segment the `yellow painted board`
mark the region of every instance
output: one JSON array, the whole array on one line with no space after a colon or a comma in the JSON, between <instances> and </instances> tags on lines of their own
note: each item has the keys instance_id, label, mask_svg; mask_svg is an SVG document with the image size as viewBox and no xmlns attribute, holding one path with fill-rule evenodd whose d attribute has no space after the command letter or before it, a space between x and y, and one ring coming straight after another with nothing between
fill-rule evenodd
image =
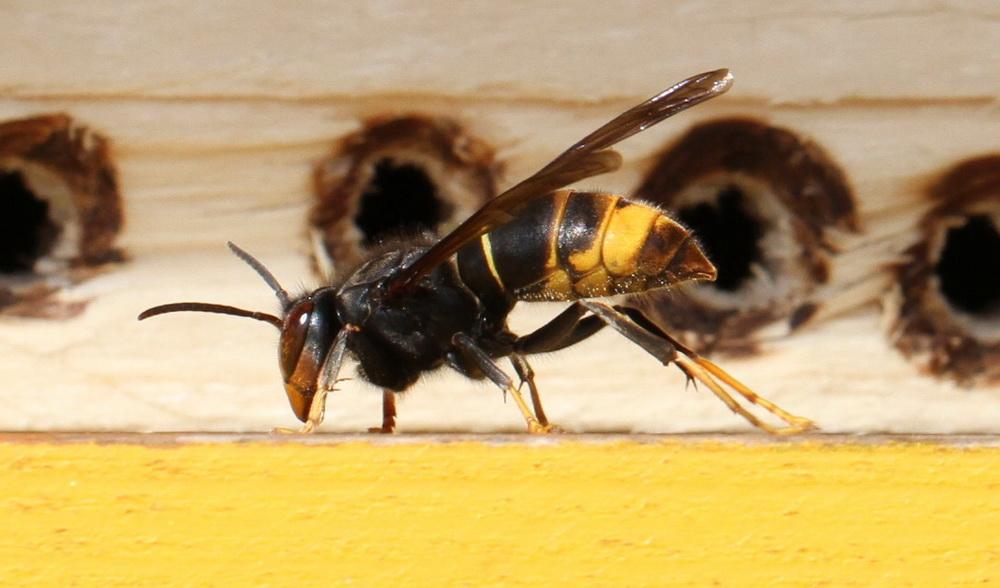
<instances>
[{"instance_id":1,"label":"yellow painted board","mask_svg":"<svg viewBox=\"0 0 1000 588\"><path fill-rule=\"evenodd\" d=\"M249 443L219 443L170 446L0 443L0 586L665 586L1000 586L1000 448L926 444L729 443L677 441L594 443L562 440L551 443L349 443L320 445Z\"/></svg>"}]
</instances>

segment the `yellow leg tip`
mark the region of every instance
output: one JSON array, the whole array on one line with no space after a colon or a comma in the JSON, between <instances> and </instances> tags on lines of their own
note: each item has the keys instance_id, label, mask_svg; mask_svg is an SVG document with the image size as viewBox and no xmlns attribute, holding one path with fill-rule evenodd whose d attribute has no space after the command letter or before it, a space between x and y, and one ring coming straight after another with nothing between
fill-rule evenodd
<instances>
[{"instance_id":1,"label":"yellow leg tip","mask_svg":"<svg viewBox=\"0 0 1000 588\"><path fill-rule=\"evenodd\" d=\"M311 434L315 430L316 426L314 422L310 421L305 423L302 427L295 429L280 427L274 428L271 430L271 434L278 435Z\"/></svg>"},{"instance_id":2,"label":"yellow leg tip","mask_svg":"<svg viewBox=\"0 0 1000 588\"><path fill-rule=\"evenodd\" d=\"M543 425L537 421L528 421L528 431L530 434L541 435L545 435L553 433L561 433L565 432L563 429L551 423Z\"/></svg>"}]
</instances>

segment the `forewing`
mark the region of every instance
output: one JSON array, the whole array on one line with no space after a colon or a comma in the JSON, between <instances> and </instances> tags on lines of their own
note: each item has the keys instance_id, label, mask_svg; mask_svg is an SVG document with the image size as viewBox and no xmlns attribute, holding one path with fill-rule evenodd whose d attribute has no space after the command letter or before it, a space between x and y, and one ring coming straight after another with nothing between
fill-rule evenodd
<instances>
[{"instance_id":1,"label":"forewing","mask_svg":"<svg viewBox=\"0 0 1000 588\"><path fill-rule=\"evenodd\" d=\"M616 170L621 166L621 156L610 148L621 141L648 128L681 111L725 92L731 86L732 78L727 69L720 69L691 77L669 88L623 113L576 143L536 173L494 198L453 231L444 237L410 265L393 276L388 283L389 295L396 295L409 289L418 280L469 242L512 220L526 203L536 198L583 179Z\"/></svg>"}]
</instances>

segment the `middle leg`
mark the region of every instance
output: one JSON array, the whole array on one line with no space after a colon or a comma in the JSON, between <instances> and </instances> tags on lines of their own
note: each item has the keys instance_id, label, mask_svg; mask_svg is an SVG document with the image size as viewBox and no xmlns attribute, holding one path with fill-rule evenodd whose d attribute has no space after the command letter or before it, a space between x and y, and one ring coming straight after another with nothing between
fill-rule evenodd
<instances>
[{"instance_id":1,"label":"middle leg","mask_svg":"<svg viewBox=\"0 0 1000 588\"><path fill-rule=\"evenodd\" d=\"M541 402L540 396L534 380L534 372L524 356L516 353L509 356L510 361L522 383L528 385L534 413L539 422L543 426L550 426L549 422ZM553 424L554 430L557 430Z\"/></svg>"},{"instance_id":2,"label":"middle leg","mask_svg":"<svg viewBox=\"0 0 1000 588\"><path fill-rule=\"evenodd\" d=\"M530 433L541 434L552 432L553 427L549 424L542 424L525 401L518 388L514 387L511 379L475 341L472 337L463 333L458 333L452 337L452 343L465 357L472 362L495 384L503 391L510 394L514 399L526 423Z\"/></svg>"}]
</instances>

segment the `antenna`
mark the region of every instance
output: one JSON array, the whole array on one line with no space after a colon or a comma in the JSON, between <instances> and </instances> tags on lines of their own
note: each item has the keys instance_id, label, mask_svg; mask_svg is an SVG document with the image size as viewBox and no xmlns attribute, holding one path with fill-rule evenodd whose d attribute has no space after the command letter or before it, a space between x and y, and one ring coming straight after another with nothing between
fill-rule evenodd
<instances>
[{"instance_id":1,"label":"antenna","mask_svg":"<svg viewBox=\"0 0 1000 588\"><path fill-rule=\"evenodd\" d=\"M224 314L250 318L270 323L280 330L283 325L282 318L266 313L246 310L231 306L218 304L197 302L181 302L161 305L147 309L137 316L140 321L150 317L173 312L191 311Z\"/></svg>"},{"instance_id":2,"label":"antenna","mask_svg":"<svg viewBox=\"0 0 1000 588\"><path fill-rule=\"evenodd\" d=\"M249 318L270 323L281 330L283 326L283 319L269 313L247 310L227 305L199 302L179 302L155 306L144 311L137 316L140 321L150 317L168 313L190 311L223 314ZM246 263L271 287L281 304L283 312L287 312L291 306L291 300L286 290L281 287L277 280L263 264L251 255L231 242L226 243L234 254Z\"/></svg>"},{"instance_id":3,"label":"antenna","mask_svg":"<svg viewBox=\"0 0 1000 588\"><path fill-rule=\"evenodd\" d=\"M234 254L256 271L256 272L268 285L275 293L282 307L282 311L287 311L291 305L291 300L286 290L284 290L277 280L263 264L247 252L231 242L227 242L228 246Z\"/></svg>"}]
</instances>

